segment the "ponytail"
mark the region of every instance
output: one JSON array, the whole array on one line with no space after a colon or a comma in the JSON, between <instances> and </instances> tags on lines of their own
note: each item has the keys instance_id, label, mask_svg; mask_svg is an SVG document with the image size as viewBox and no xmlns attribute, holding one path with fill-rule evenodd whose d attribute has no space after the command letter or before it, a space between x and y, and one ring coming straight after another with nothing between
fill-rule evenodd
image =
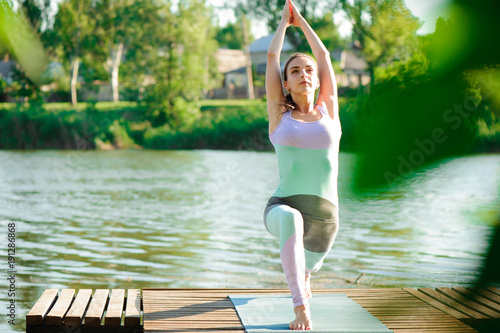
<instances>
[{"instance_id":1,"label":"ponytail","mask_svg":"<svg viewBox=\"0 0 500 333\"><path fill-rule=\"evenodd\" d=\"M291 93L287 93L285 97L285 101L282 104L284 111L283 113L293 110L296 108L296 105L292 97Z\"/></svg>"}]
</instances>

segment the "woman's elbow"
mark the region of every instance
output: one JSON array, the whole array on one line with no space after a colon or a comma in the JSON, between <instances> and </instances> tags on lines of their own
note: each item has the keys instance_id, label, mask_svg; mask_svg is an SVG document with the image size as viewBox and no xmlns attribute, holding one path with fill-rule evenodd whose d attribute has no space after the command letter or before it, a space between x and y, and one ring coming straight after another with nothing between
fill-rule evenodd
<instances>
[{"instance_id":1,"label":"woman's elbow","mask_svg":"<svg viewBox=\"0 0 500 333\"><path fill-rule=\"evenodd\" d=\"M325 48L323 48L325 47L321 48L320 53L319 51L318 57L321 57L326 59L329 60L331 59L331 55L329 51Z\"/></svg>"},{"instance_id":2,"label":"woman's elbow","mask_svg":"<svg viewBox=\"0 0 500 333\"><path fill-rule=\"evenodd\" d=\"M267 56L268 60L270 60L278 58L280 55L280 53L276 51L270 50L268 50Z\"/></svg>"}]
</instances>

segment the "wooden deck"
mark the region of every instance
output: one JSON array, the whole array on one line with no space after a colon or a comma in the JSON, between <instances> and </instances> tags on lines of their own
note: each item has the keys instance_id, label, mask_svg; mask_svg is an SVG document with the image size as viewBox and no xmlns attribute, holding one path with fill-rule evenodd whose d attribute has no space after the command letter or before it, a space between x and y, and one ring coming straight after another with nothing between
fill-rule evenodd
<instances>
[{"instance_id":1,"label":"wooden deck","mask_svg":"<svg viewBox=\"0 0 500 333\"><path fill-rule=\"evenodd\" d=\"M65 332L78 333L93 332L148 333L171 332L245 332L230 299L228 294L289 294L288 290L280 289L151 289L142 289L142 307L139 289L129 289L125 298L125 291L120 289L106 290L97 290L92 294L92 290L80 290L76 298L74 289L65 289L58 294L57 289L47 289L26 317L27 332ZM500 289L496 288L475 289L471 288L396 288L394 289L336 289L314 290L313 294L328 293L344 293L376 317L390 329L397 333L408 332L475 332L477 328L486 331L488 327L492 328L491 332L500 332L491 327L500 328Z\"/></svg>"},{"instance_id":2,"label":"wooden deck","mask_svg":"<svg viewBox=\"0 0 500 333\"><path fill-rule=\"evenodd\" d=\"M46 289L26 316L26 333L84 333L88 332L125 333L143 333L141 318L141 289L128 289L126 298L124 289L100 289L95 290L93 294L91 289L81 289L75 298L75 289L64 289L58 294L58 289Z\"/></svg>"}]
</instances>

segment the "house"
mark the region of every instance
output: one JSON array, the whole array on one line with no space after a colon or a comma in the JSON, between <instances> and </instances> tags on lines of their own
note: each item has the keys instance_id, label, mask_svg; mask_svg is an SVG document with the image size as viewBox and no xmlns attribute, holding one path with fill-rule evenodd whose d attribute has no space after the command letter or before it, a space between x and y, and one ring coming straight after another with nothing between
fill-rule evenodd
<instances>
[{"instance_id":1,"label":"house","mask_svg":"<svg viewBox=\"0 0 500 333\"><path fill-rule=\"evenodd\" d=\"M7 56L3 61L0 61L0 79L4 81L9 85L11 85L13 81L13 77L14 73L13 71L16 66L16 62L12 60L9 60ZM0 91L0 102L12 102L16 100L9 96L3 91Z\"/></svg>"},{"instance_id":2,"label":"house","mask_svg":"<svg viewBox=\"0 0 500 333\"><path fill-rule=\"evenodd\" d=\"M343 85L347 87L357 87L361 85L364 86L370 84L370 74L367 69L368 65L364 59L353 52L349 50L343 50L340 61L340 66L343 72L346 77L346 81Z\"/></svg>"},{"instance_id":3,"label":"house","mask_svg":"<svg viewBox=\"0 0 500 333\"><path fill-rule=\"evenodd\" d=\"M350 88L354 88L367 85L370 83L370 74L367 69L368 65L364 59L360 54L359 43L354 42L346 50L337 49L331 52L331 57L340 62L340 67L343 73L336 73L337 82L339 87Z\"/></svg>"},{"instance_id":4,"label":"house","mask_svg":"<svg viewBox=\"0 0 500 333\"><path fill-rule=\"evenodd\" d=\"M219 49L215 54L219 72L225 76L221 88L214 89L208 93L207 97L219 99L224 98L247 98L247 92L246 56L242 50ZM249 46L251 62L255 69L257 75L265 75L268 49L274 35L268 35L257 40ZM294 52L294 48L285 37L282 53L282 60L285 61ZM260 99L265 93L265 87L254 87L255 97ZM282 67L285 65L283 61Z\"/></svg>"},{"instance_id":5,"label":"house","mask_svg":"<svg viewBox=\"0 0 500 333\"><path fill-rule=\"evenodd\" d=\"M7 82L9 85L12 84L13 80L13 71L16 66L16 62L12 60L4 60L0 62L0 78Z\"/></svg>"},{"instance_id":6,"label":"house","mask_svg":"<svg viewBox=\"0 0 500 333\"><path fill-rule=\"evenodd\" d=\"M252 64L256 65L265 64L267 63L267 55L269 47L274 36L273 34L262 37L259 39L252 43L249 47ZM286 61L295 51L293 45L289 42L286 36L285 37L281 54L281 62Z\"/></svg>"},{"instance_id":7,"label":"house","mask_svg":"<svg viewBox=\"0 0 500 333\"><path fill-rule=\"evenodd\" d=\"M223 74L224 77L222 83L222 87L211 90L206 97L215 99L236 98L235 95L240 95L240 90L244 89L245 96L240 98L246 97L246 67L245 69L246 61L245 53L241 50L223 49L218 49L214 55L216 60L218 71ZM237 87L239 91L235 91Z\"/></svg>"}]
</instances>

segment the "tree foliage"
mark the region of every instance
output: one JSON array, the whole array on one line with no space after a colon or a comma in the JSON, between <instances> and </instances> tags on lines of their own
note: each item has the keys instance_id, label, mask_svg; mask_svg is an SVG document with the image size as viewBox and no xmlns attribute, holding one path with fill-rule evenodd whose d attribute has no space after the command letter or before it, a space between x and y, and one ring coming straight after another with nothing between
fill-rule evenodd
<instances>
[{"instance_id":1,"label":"tree foliage","mask_svg":"<svg viewBox=\"0 0 500 333\"><path fill-rule=\"evenodd\" d=\"M152 1L143 1L139 2L130 0L98 0L96 3L98 13L96 27L94 53L109 75L111 82L112 93L114 102L119 101L119 71L122 59L126 53L127 49L133 40L141 36L140 32L144 26L150 19L151 14L154 19L155 7Z\"/></svg>"},{"instance_id":2,"label":"tree foliage","mask_svg":"<svg viewBox=\"0 0 500 333\"><path fill-rule=\"evenodd\" d=\"M395 60L406 60L416 48L416 31L420 28L420 23L418 19L412 15L402 0L356 0L352 3L346 0L340 0L343 9L351 20L353 27L352 38L360 43L362 52L368 64L371 77L371 82L375 83L374 71L378 66L386 65Z\"/></svg>"},{"instance_id":3,"label":"tree foliage","mask_svg":"<svg viewBox=\"0 0 500 333\"><path fill-rule=\"evenodd\" d=\"M15 82L9 89L18 97L23 97L23 100L36 100L41 98L40 93L40 87L44 82L43 74L48 62L47 56L39 39L39 30L35 25L38 21L41 15L41 11L34 10L28 13L32 16L26 17L22 11L15 12L10 4L3 0L0 4L0 56L8 55L17 61L17 65L13 74ZM3 90L10 90L2 83Z\"/></svg>"},{"instance_id":4,"label":"tree foliage","mask_svg":"<svg viewBox=\"0 0 500 333\"><path fill-rule=\"evenodd\" d=\"M449 20L438 19L435 32L419 39L418 47L410 58L395 61L383 69L378 70L377 82L370 87L370 92L357 98L357 122L353 137L360 157L355 177L358 188L363 190L375 187L386 186L399 181L419 170L422 166L432 164L444 158L473 152L498 150L500 135L500 89L499 53L492 52L499 47L494 43L489 43L491 35L490 28L498 27L498 22L474 20L481 14L486 14L482 2L467 3L471 11L456 11ZM475 44L490 50L486 55L480 54L471 58L479 50L466 47ZM478 26L468 26L463 23L474 21ZM495 6L490 2L490 10Z\"/></svg>"},{"instance_id":5,"label":"tree foliage","mask_svg":"<svg viewBox=\"0 0 500 333\"><path fill-rule=\"evenodd\" d=\"M337 27L333 21L333 14L339 7L339 1L334 2L323 0L296 0L294 2L301 14L318 34L327 47L331 50L343 44L339 35ZM270 31L275 31L279 25L282 13L286 0L261 0L251 1L237 0L231 2L236 13L240 12L249 14L260 19L265 19ZM309 48L304 35L298 32L296 28L292 27L286 30L287 38L297 51L302 52L309 52Z\"/></svg>"},{"instance_id":6,"label":"tree foliage","mask_svg":"<svg viewBox=\"0 0 500 333\"><path fill-rule=\"evenodd\" d=\"M218 46L215 40L215 30L211 23L211 11L204 6L203 0L178 3L178 10L174 13L172 4L168 3L160 5L155 8L153 4L147 9L150 13L149 20L137 33L131 44L130 51L126 53L127 62L123 64L125 75L129 80L128 91L135 94L137 98L146 100L150 106L150 115L157 126L167 123L174 128L192 120L195 112L184 102L200 99L217 81L217 69L213 55Z\"/></svg>"},{"instance_id":7,"label":"tree foliage","mask_svg":"<svg viewBox=\"0 0 500 333\"><path fill-rule=\"evenodd\" d=\"M311 18L308 22L313 29L324 44L328 50L332 51L337 48L341 48L345 46L346 42L342 39L338 31L338 27L334 24L332 11L326 11L323 16ZM298 39L296 43L300 42L297 48L299 52L310 52L310 48L307 41L302 33L297 33L296 29L292 29L293 35Z\"/></svg>"},{"instance_id":8,"label":"tree foliage","mask_svg":"<svg viewBox=\"0 0 500 333\"><path fill-rule=\"evenodd\" d=\"M241 17L235 22L230 22L223 27L216 27L216 39L219 45L219 47L223 48L239 50L243 50L244 47L243 28ZM249 43L252 43L255 39L253 35L248 30ZM249 23L248 26L252 26Z\"/></svg>"},{"instance_id":9,"label":"tree foliage","mask_svg":"<svg viewBox=\"0 0 500 333\"><path fill-rule=\"evenodd\" d=\"M149 118L157 125L168 123L174 128L187 120L182 116L190 113L185 102L198 99L209 89L215 85L217 76L215 62L213 56L217 48L217 44L210 11L202 0L195 0L180 3L175 7L171 1L160 2L152 0L137 1L127 0L65 0L60 3L53 27L47 33L47 38L53 46L52 51L58 61L64 63L71 77L73 95L76 95L76 79L81 63L86 72L81 75L91 81L98 78L112 82L114 101L118 101L118 84L122 84L126 98L138 101L146 101L150 106Z\"/></svg>"},{"instance_id":10,"label":"tree foliage","mask_svg":"<svg viewBox=\"0 0 500 333\"><path fill-rule=\"evenodd\" d=\"M35 0L19 0L18 2L24 15L29 21L35 32L40 35L49 22L50 13L50 8L51 0L43 0L39 1Z\"/></svg>"},{"instance_id":11,"label":"tree foliage","mask_svg":"<svg viewBox=\"0 0 500 333\"><path fill-rule=\"evenodd\" d=\"M96 27L96 18L98 14L95 5L92 0L66 0L60 3L58 11L55 18L53 29L47 33L57 59L64 64L70 74L71 94L71 101L74 106L77 102L77 80L81 59L94 51L94 34Z\"/></svg>"}]
</instances>

